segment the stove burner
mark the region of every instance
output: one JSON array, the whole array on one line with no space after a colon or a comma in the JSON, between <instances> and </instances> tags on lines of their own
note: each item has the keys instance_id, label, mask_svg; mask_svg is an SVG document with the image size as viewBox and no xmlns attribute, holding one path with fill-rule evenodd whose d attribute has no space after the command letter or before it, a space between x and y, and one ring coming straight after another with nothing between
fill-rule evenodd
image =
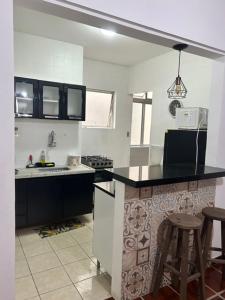
<instances>
[{"instance_id":1,"label":"stove burner","mask_svg":"<svg viewBox=\"0 0 225 300\"><path fill-rule=\"evenodd\" d=\"M112 168L113 166L113 160L109 159L106 157L98 155L94 155L96 156L82 156L81 159L81 163L82 163L96 169Z\"/></svg>"}]
</instances>

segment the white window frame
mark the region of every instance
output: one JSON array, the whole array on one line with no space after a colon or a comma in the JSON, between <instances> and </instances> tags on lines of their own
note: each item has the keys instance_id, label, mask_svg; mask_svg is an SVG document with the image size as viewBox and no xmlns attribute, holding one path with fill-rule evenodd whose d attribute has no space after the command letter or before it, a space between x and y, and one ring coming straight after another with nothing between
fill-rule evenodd
<instances>
[{"instance_id":1,"label":"white window frame","mask_svg":"<svg viewBox=\"0 0 225 300\"><path fill-rule=\"evenodd\" d=\"M97 89L87 88L86 92L95 92L99 93L110 94L112 96L111 99L110 109L108 121L108 126L106 127L101 127L93 125L84 125L82 121L82 128L90 128L97 129L95 128L104 129L114 129L115 127L115 92L113 91L109 91Z\"/></svg>"},{"instance_id":2,"label":"white window frame","mask_svg":"<svg viewBox=\"0 0 225 300\"><path fill-rule=\"evenodd\" d=\"M133 99L133 103L141 103L142 105L142 110L141 127L140 144L131 144L131 147L144 147L148 146L148 144L144 144L144 132L145 118L145 114L146 104L148 104L152 105L152 99L150 98L148 98L148 92L145 92L145 98L135 98L134 96L135 94L132 95ZM133 107L132 105L132 109L133 111ZM132 135L132 132L131 133Z\"/></svg>"}]
</instances>

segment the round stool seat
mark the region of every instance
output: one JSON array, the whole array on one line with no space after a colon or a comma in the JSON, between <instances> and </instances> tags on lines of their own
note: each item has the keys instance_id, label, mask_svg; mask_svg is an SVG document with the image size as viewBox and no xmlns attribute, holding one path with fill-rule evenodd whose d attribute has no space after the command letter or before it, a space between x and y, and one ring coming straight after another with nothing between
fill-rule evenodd
<instances>
[{"instance_id":1,"label":"round stool seat","mask_svg":"<svg viewBox=\"0 0 225 300\"><path fill-rule=\"evenodd\" d=\"M203 215L210 219L221 221L225 221L225 209L220 208L216 207L207 207L202 210Z\"/></svg>"},{"instance_id":2,"label":"round stool seat","mask_svg":"<svg viewBox=\"0 0 225 300\"><path fill-rule=\"evenodd\" d=\"M172 225L182 229L192 230L193 229L197 229L201 227L202 223L202 221L198 218L192 215L180 213L176 213L178 214L171 214L168 218L168 219L172 224Z\"/></svg>"}]
</instances>

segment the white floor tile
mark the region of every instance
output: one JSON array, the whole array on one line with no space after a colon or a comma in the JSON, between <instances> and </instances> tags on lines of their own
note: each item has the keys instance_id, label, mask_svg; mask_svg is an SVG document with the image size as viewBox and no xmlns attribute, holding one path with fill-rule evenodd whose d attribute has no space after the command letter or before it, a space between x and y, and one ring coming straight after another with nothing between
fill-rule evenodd
<instances>
[{"instance_id":1,"label":"white floor tile","mask_svg":"<svg viewBox=\"0 0 225 300\"><path fill-rule=\"evenodd\" d=\"M26 277L30 275L30 271L26 260L24 259L22 260L16 261L15 267L16 271L16 278Z\"/></svg>"},{"instance_id":2,"label":"white floor tile","mask_svg":"<svg viewBox=\"0 0 225 300\"><path fill-rule=\"evenodd\" d=\"M15 239L15 244L16 246L20 246L20 243L19 238L16 234Z\"/></svg>"},{"instance_id":3,"label":"white floor tile","mask_svg":"<svg viewBox=\"0 0 225 300\"><path fill-rule=\"evenodd\" d=\"M66 264L71 263L82 259L89 258L79 245L75 245L75 246L64 249L63 249L56 251L56 255L57 254L59 258L62 263L62 264Z\"/></svg>"},{"instance_id":4,"label":"white floor tile","mask_svg":"<svg viewBox=\"0 0 225 300\"><path fill-rule=\"evenodd\" d=\"M78 244L77 243L74 239L73 239L69 233L64 233L54 236L48 238L48 240L51 246L55 251L58 250L70 247Z\"/></svg>"},{"instance_id":5,"label":"white floor tile","mask_svg":"<svg viewBox=\"0 0 225 300\"><path fill-rule=\"evenodd\" d=\"M21 241L22 246L30 243L36 242L41 240L43 239L39 236L38 232L34 231L33 229L27 228L26 229L22 229L17 231L17 233L19 237L20 243Z\"/></svg>"},{"instance_id":6,"label":"white floor tile","mask_svg":"<svg viewBox=\"0 0 225 300\"><path fill-rule=\"evenodd\" d=\"M56 290L55 291L44 294L41 295L41 300L82 300L82 299L77 290L73 285L60 289Z\"/></svg>"},{"instance_id":7,"label":"white floor tile","mask_svg":"<svg viewBox=\"0 0 225 300\"><path fill-rule=\"evenodd\" d=\"M60 266L61 264L58 258L55 253L51 252L43 254L27 258L29 266L31 270L32 274L54 268Z\"/></svg>"},{"instance_id":8,"label":"white floor tile","mask_svg":"<svg viewBox=\"0 0 225 300\"><path fill-rule=\"evenodd\" d=\"M16 261L20 260L24 260L25 258L25 256L21 246L16 246L15 253L15 257Z\"/></svg>"},{"instance_id":9,"label":"white floor tile","mask_svg":"<svg viewBox=\"0 0 225 300\"><path fill-rule=\"evenodd\" d=\"M24 245L23 244L23 249L26 256L27 257L31 257L37 255L43 254L48 252L52 252L52 250L47 240L43 239L41 240L40 240L28 243Z\"/></svg>"},{"instance_id":10,"label":"white floor tile","mask_svg":"<svg viewBox=\"0 0 225 300\"><path fill-rule=\"evenodd\" d=\"M94 256L93 251L93 246L92 241L87 241L89 242L81 243L80 244L81 247L89 257L93 257Z\"/></svg>"},{"instance_id":11,"label":"white floor tile","mask_svg":"<svg viewBox=\"0 0 225 300\"><path fill-rule=\"evenodd\" d=\"M46 293L69 285L71 285L71 281L66 273L63 268L64 267L57 267L57 268L46 271L39 273L37 273L33 275L35 283L40 294Z\"/></svg>"},{"instance_id":12,"label":"white floor tile","mask_svg":"<svg viewBox=\"0 0 225 300\"><path fill-rule=\"evenodd\" d=\"M70 231L70 233L72 236L72 237L76 239L76 240L79 244L92 241L93 234L91 229L86 226L76 229Z\"/></svg>"},{"instance_id":13,"label":"white floor tile","mask_svg":"<svg viewBox=\"0 0 225 300\"><path fill-rule=\"evenodd\" d=\"M111 297L110 292L110 284L106 277L103 275L98 275L100 276L93 277L75 284L76 287L84 300L104 300L107 298Z\"/></svg>"},{"instance_id":14,"label":"white floor tile","mask_svg":"<svg viewBox=\"0 0 225 300\"><path fill-rule=\"evenodd\" d=\"M89 259L84 259L86 260L82 260L75 262L74 263L65 265L65 268L71 279L74 283L78 282L85 279L95 276L98 274L98 271L95 264Z\"/></svg>"},{"instance_id":15,"label":"white floor tile","mask_svg":"<svg viewBox=\"0 0 225 300\"><path fill-rule=\"evenodd\" d=\"M18 279L16 279L16 300L24 300L33 298L38 295L35 285L31 276L27 276L29 277L25 277Z\"/></svg>"}]
</instances>

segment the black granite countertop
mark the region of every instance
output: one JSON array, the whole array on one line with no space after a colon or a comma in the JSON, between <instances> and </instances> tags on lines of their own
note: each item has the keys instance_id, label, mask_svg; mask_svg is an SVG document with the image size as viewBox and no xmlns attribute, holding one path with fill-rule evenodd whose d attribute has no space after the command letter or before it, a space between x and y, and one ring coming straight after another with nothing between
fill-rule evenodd
<instances>
[{"instance_id":1,"label":"black granite countertop","mask_svg":"<svg viewBox=\"0 0 225 300\"><path fill-rule=\"evenodd\" d=\"M225 169L207 166L198 166L197 171L194 165L171 165L167 166L155 165L150 166L126 167L122 168L106 169L105 172L113 174L113 178L126 184L135 187L141 187L168 184L205 179L225 177Z\"/></svg>"},{"instance_id":2,"label":"black granite countertop","mask_svg":"<svg viewBox=\"0 0 225 300\"><path fill-rule=\"evenodd\" d=\"M94 186L99 189L108 194L111 196L115 197L115 181L110 181L106 182L94 183Z\"/></svg>"}]
</instances>

